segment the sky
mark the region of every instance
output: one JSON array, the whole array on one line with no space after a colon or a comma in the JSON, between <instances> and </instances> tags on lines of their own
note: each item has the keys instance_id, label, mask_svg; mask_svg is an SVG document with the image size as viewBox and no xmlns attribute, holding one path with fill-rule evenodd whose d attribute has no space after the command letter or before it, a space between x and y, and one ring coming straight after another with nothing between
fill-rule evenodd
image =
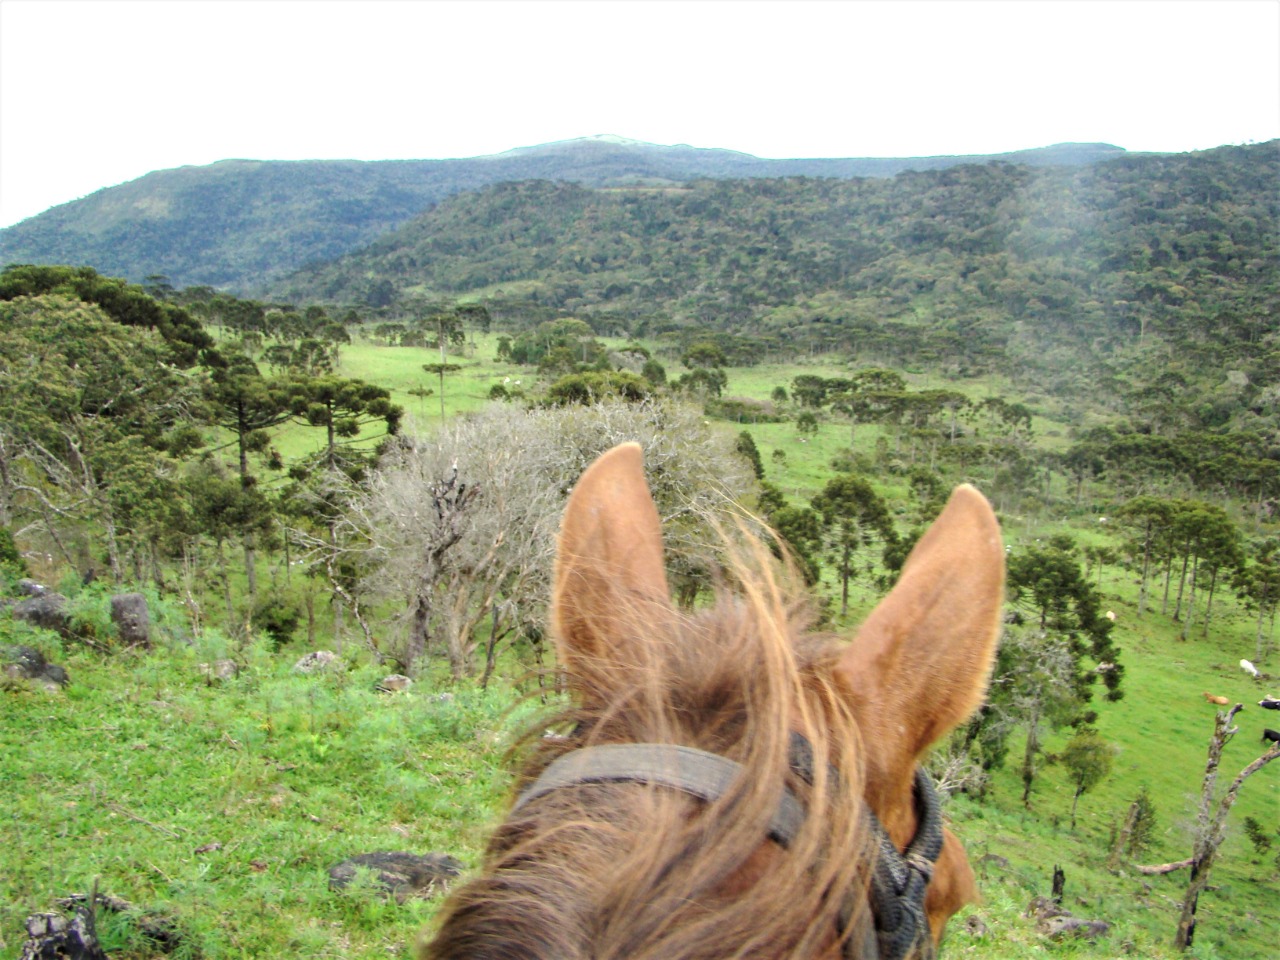
<instances>
[{"instance_id":1,"label":"sky","mask_svg":"<svg viewBox=\"0 0 1280 960\"><path fill-rule=\"evenodd\" d=\"M414 159L476 156L560 140L607 133L655 143L727 148L766 157L888 157L995 153L1067 142L1107 142L1135 151L1180 152L1280 138L1280 0L569 0L0 0L0 227L151 171L228 159Z\"/></svg>"}]
</instances>

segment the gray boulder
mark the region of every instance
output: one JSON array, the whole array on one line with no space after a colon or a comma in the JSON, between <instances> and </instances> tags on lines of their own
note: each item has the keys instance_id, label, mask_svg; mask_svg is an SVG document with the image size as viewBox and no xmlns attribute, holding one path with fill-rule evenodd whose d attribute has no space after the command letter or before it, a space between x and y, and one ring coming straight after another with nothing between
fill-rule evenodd
<instances>
[{"instance_id":1,"label":"gray boulder","mask_svg":"<svg viewBox=\"0 0 1280 960\"><path fill-rule=\"evenodd\" d=\"M70 680L64 667L49 662L39 650L26 645L17 645L0 648L0 660L4 665L4 674L15 679L26 679L34 681L50 689L56 689L66 685Z\"/></svg>"},{"instance_id":2,"label":"gray boulder","mask_svg":"<svg viewBox=\"0 0 1280 960\"><path fill-rule=\"evenodd\" d=\"M67 597L50 590L33 595L11 607L12 614L15 618L45 629L53 630L65 638L72 637Z\"/></svg>"},{"instance_id":3,"label":"gray boulder","mask_svg":"<svg viewBox=\"0 0 1280 960\"><path fill-rule=\"evenodd\" d=\"M112 596L110 601L112 621L116 624L122 643L127 647L139 646L145 649L151 646L149 611L145 597L139 593L129 593Z\"/></svg>"}]
</instances>

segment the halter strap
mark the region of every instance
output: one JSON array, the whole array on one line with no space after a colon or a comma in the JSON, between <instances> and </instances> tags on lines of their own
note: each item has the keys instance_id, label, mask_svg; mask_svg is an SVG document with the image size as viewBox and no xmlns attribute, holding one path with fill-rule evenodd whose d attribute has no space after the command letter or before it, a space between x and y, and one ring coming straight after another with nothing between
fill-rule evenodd
<instances>
[{"instance_id":1,"label":"halter strap","mask_svg":"<svg viewBox=\"0 0 1280 960\"><path fill-rule=\"evenodd\" d=\"M905 851L900 854L872 810L863 808L878 847L868 895L875 928L859 943L847 939L845 953L851 960L904 960L912 955L920 960L933 960L934 949L924 905L927 887L944 842L939 799L928 775L917 767L913 786L918 830ZM744 771L740 763L697 748L667 744L611 744L578 748L555 759L517 799L512 811L550 792L574 785L611 782L644 782L674 788L708 802L723 797ZM768 828L768 837L786 848L795 839L805 818L803 807L789 788L784 787ZM790 765L797 775L812 785L814 772L812 748L802 735L792 734ZM845 933L854 911L852 902L842 910L841 933Z\"/></svg>"},{"instance_id":2,"label":"halter strap","mask_svg":"<svg viewBox=\"0 0 1280 960\"><path fill-rule=\"evenodd\" d=\"M558 758L549 765L533 785L520 794L513 809L518 809L527 802L552 791L576 784L627 781L651 783L674 788L708 802L721 798L742 773L742 765L716 754L687 746L648 744L612 744L579 748ZM771 818L768 831L769 837L785 847L795 838L805 818L803 808L789 789L785 789Z\"/></svg>"}]
</instances>

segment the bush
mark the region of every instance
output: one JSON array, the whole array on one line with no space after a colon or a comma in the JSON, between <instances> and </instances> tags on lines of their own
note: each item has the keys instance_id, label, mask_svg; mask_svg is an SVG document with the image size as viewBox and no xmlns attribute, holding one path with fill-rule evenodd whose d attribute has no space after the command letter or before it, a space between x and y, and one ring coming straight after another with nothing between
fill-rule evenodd
<instances>
[{"instance_id":1,"label":"bush","mask_svg":"<svg viewBox=\"0 0 1280 960\"><path fill-rule=\"evenodd\" d=\"M270 637L273 643L277 648L290 641L301 620L301 610L294 600L277 592L271 592L260 597L253 610L253 623Z\"/></svg>"}]
</instances>

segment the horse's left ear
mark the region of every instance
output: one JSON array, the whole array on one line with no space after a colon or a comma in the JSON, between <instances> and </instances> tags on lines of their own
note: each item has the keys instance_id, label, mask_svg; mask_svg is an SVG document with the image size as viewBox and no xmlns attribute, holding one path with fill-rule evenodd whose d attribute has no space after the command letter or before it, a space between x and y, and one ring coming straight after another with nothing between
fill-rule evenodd
<instances>
[{"instance_id":1,"label":"horse's left ear","mask_svg":"<svg viewBox=\"0 0 1280 960\"><path fill-rule=\"evenodd\" d=\"M656 623L674 614L664 568L660 519L644 475L642 450L636 442L615 447L598 458L581 477L567 503L558 543L552 602L552 619L563 666L586 687L603 694L615 667L642 667L646 658L635 629L639 623Z\"/></svg>"}]
</instances>

